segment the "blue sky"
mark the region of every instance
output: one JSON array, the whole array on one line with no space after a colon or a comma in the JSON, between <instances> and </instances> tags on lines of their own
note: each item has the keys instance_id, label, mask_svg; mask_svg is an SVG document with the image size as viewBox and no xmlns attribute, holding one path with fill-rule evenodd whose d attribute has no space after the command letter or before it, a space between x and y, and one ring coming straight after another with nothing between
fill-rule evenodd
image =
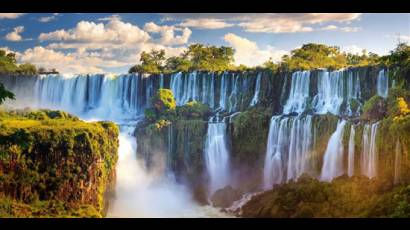
<instances>
[{"instance_id":1,"label":"blue sky","mask_svg":"<svg viewBox=\"0 0 410 230\"><path fill-rule=\"evenodd\" d=\"M19 63L30 62L46 68L56 68L63 73L89 73L101 72L124 73L132 65L139 62L139 52L155 49L165 49L169 55L179 55L189 44L196 43L233 46L236 51L235 56L236 64L259 65L270 57L276 60L293 49L309 42L321 43L338 46L345 52L359 52L363 49L383 55L395 47L399 39L405 42L410 42L410 14L369 14L349 13L315 14L302 13L298 14L162 14L149 13L144 14L86 13L32 13L28 14L0 13L0 48L16 52Z\"/></svg>"}]
</instances>

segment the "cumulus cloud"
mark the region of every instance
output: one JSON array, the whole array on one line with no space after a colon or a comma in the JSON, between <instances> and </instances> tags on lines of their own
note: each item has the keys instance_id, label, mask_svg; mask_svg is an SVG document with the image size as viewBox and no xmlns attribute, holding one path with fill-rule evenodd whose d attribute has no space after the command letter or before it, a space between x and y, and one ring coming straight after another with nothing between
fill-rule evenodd
<instances>
[{"instance_id":1,"label":"cumulus cloud","mask_svg":"<svg viewBox=\"0 0 410 230\"><path fill-rule=\"evenodd\" d=\"M343 52L359 55L361 55L363 50L365 49L359 47L356 45L349 45L347 46L341 47L341 51Z\"/></svg>"},{"instance_id":2,"label":"cumulus cloud","mask_svg":"<svg viewBox=\"0 0 410 230\"><path fill-rule=\"evenodd\" d=\"M22 33L24 30L24 26L18 26L14 28L12 32L8 33L5 37L6 40L11 41L22 41L22 36L19 34Z\"/></svg>"},{"instance_id":3,"label":"cumulus cloud","mask_svg":"<svg viewBox=\"0 0 410 230\"><path fill-rule=\"evenodd\" d=\"M81 73L94 72L96 73L103 72L103 70L99 65L100 62L98 57L88 56L83 55L81 52L64 54L64 53L45 48L41 46L35 46L37 47L27 49L22 53L18 56L18 60L22 62L27 62L32 63L39 67L50 68L55 68L60 71L66 73ZM81 60L82 64L79 63Z\"/></svg>"},{"instance_id":4,"label":"cumulus cloud","mask_svg":"<svg viewBox=\"0 0 410 230\"><path fill-rule=\"evenodd\" d=\"M137 26L130 23L123 22L120 17L113 15L112 16L98 19L103 22L80 21L74 28L57 30L46 33L39 34L39 40L43 42L47 41L47 45L34 47L23 52L18 60L24 62L29 62L47 68L57 68L60 72L67 73L89 73L110 72L111 68L118 70L122 68L124 72L131 66L139 62L139 56L142 51L150 51L153 49L165 49L167 57L181 54L185 50L185 46L176 46L187 43L191 31L187 28L182 28L171 26L160 26L153 23L146 25L145 31ZM149 33L158 33L162 36L157 40L152 38Z\"/></svg>"},{"instance_id":5,"label":"cumulus cloud","mask_svg":"<svg viewBox=\"0 0 410 230\"><path fill-rule=\"evenodd\" d=\"M24 15L26 13L0 13L0 19L15 19L19 17Z\"/></svg>"},{"instance_id":6,"label":"cumulus cloud","mask_svg":"<svg viewBox=\"0 0 410 230\"><path fill-rule=\"evenodd\" d=\"M51 21L56 20L56 19L59 14L60 13L54 13L53 15L39 18L38 21L41 22L46 23Z\"/></svg>"},{"instance_id":7,"label":"cumulus cloud","mask_svg":"<svg viewBox=\"0 0 410 230\"><path fill-rule=\"evenodd\" d=\"M228 23L220 19L206 18L200 18L198 19L187 19L185 20L181 23L178 25L185 27L192 27L200 29L220 29L234 26L234 24L230 23Z\"/></svg>"},{"instance_id":8,"label":"cumulus cloud","mask_svg":"<svg viewBox=\"0 0 410 230\"><path fill-rule=\"evenodd\" d=\"M51 41L61 41L75 43L87 43L110 44L129 44L148 41L150 38L149 34L142 30L137 26L133 25L130 23L126 23L117 19L113 19L106 24L102 23L97 23L86 21L81 21L77 24L75 28L67 30L59 30L47 33L41 33L38 38L42 41L50 40Z\"/></svg>"},{"instance_id":9,"label":"cumulus cloud","mask_svg":"<svg viewBox=\"0 0 410 230\"><path fill-rule=\"evenodd\" d=\"M224 22L230 25L238 25L246 31L251 32L278 33L309 32L315 30L315 26L319 24L335 22L338 23L349 23L360 18L361 14L359 13L280 13L260 14L252 13L248 14L242 13L231 13L209 14L189 14L180 13L176 14L162 14L166 20L181 20L183 24L188 24L189 21L192 24L197 24L202 20L213 20L220 23Z\"/></svg>"},{"instance_id":10,"label":"cumulus cloud","mask_svg":"<svg viewBox=\"0 0 410 230\"><path fill-rule=\"evenodd\" d=\"M160 26L152 22L150 22L145 24L144 29L146 31L152 33L160 33L161 37L159 42L164 45L182 45L187 43L189 39L192 32L190 29L186 28L179 28L174 26L170 26L164 25L165 26ZM177 35L175 35L175 32L179 32L183 34Z\"/></svg>"},{"instance_id":11,"label":"cumulus cloud","mask_svg":"<svg viewBox=\"0 0 410 230\"><path fill-rule=\"evenodd\" d=\"M271 46L269 46L264 50L260 49L255 42L239 36L232 33L229 33L224 36L224 40L230 44L235 50L234 59L235 57L235 64L240 65L238 64L243 64L249 66L256 66L262 64L270 58L275 62L280 60L283 55L288 54L288 52L283 50L278 50Z\"/></svg>"}]
</instances>

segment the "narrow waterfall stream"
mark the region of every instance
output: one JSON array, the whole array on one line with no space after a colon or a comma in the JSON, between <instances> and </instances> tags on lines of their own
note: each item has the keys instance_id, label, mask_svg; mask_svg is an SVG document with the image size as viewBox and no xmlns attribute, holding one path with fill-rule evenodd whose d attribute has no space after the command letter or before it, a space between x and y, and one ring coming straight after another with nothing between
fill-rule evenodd
<instances>
[{"instance_id":1,"label":"narrow waterfall stream","mask_svg":"<svg viewBox=\"0 0 410 230\"><path fill-rule=\"evenodd\" d=\"M209 184L209 193L210 195L218 189L222 188L229 184L229 174L230 170L229 165L229 152L228 147L226 141L226 124L224 120L220 121L218 120L218 116L214 116L216 117L212 117L208 123L208 129L206 138L205 155L206 166L210 181Z\"/></svg>"},{"instance_id":2,"label":"narrow waterfall stream","mask_svg":"<svg viewBox=\"0 0 410 230\"><path fill-rule=\"evenodd\" d=\"M334 177L340 176L344 173L343 168L343 146L342 141L344 129L346 122L347 121L343 120L339 121L335 132L331 136L328 143L327 148L324 155L323 165L321 175L321 180L327 181L331 181Z\"/></svg>"},{"instance_id":3,"label":"narrow waterfall stream","mask_svg":"<svg viewBox=\"0 0 410 230\"><path fill-rule=\"evenodd\" d=\"M377 173L377 159L376 138L377 134L378 122L377 122L370 125L368 124L365 125L363 133L363 149L361 157L361 165L362 175L364 175L370 178L376 177Z\"/></svg>"},{"instance_id":4,"label":"narrow waterfall stream","mask_svg":"<svg viewBox=\"0 0 410 230\"><path fill-rule=\"evenodd\" d=\"M189 192L185 186L176 183L169 177L162 176L155 173L149 173L144 170L141 163L137 159L137 143L134 135L135 125L121 125L121 132L119 138L120 143L119 150L119 159L117 165L117 175L115 191L115 195L110 204L107 217L229 217L225 214L221 213L216 209L209 206L200 206L192 200Z\"/></svg>"}]
</instances>

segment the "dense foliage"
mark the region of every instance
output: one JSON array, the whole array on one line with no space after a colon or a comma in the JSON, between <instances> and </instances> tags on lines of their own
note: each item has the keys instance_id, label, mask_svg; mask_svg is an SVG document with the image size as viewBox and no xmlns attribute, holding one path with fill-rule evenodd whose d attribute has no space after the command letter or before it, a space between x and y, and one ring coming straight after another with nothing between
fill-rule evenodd
<instances>
[{"instance_id":1,"label":"dense foliage","mask_svg":"<svg viewBox=\"0 0 410 230\"><path fill-rule=\"evenodd\" d=\"M67 216L102 217L106 206L106 189L110 184L114 174L115 165L117 160L118 136L119 129L111 122L88 123L81 121L76 117L64 112L47 110L39 111L18 111L0 112L0 216L28 217Z\"/></svg>"},{"instance_id":2,"label":"dense foliage","mask_svg":"<svg viewBox=\"0 0 410 230\"><path fill-rule=\"evenodd\" d=\"M321 182L304 174L298 181L292 181L286 184L279 185L268 191L255 197L242 208L244 217L409 217L410 201L410 186L398 186L394 187L389 183L373 180L363 177L352 177L354 178L341 177L337 178L330 183L326 182Z\"/></svg>"},{"instance_id":3,"label":"dense foliage","mask_svg":"<svg viewBox=\"0 0 410 230\"><path fill-rule=\"evenodd\" d=\"M6 89L2 83L0 83L0 105L7 99L15 99L15 95L11 92Z\"/></svg>"},{"instance_id":4,"label":"dense foliage","mask_svg":"<svg viewBox=\"0 0 410 230\"><path fill-rule=\"evenodd\" d=\"M179 56L173 57L165 58L165 50L152 50L150 53L142 52L140 58L141 63L130 68L129 72L132 73L136 72L141 73L146 73L157 74L161 72L176 72L181 71L185 72L193 70L219 72L231 69L233 68L233 58L234 52L233 48L221 46L222 47L210 46L205 46L201 44L193 44L188 47L186 51Z\"/></svg>"},{"instance_id":5,"label":"dense foliage","mask_svg":"<svg viewBox=\"0 0 410 230\"><path fill-rule=\"evenodd\" d=\"M18 65L17 62L15 54L10 52L6 54L6 51L2 50L0 50L0 74L9 73L28 74L26 75L32 74L36 74L37 70L35 66L31 64L27 63L22 64Z\"/></svg>"}]
</instances>

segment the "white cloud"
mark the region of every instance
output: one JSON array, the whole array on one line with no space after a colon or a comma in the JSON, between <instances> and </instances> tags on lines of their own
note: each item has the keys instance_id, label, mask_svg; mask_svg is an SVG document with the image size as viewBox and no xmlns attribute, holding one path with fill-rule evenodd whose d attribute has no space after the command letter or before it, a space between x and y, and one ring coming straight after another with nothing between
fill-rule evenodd
<instances>
[{"instance_id":1,"label":"white cloud","mask_svg":"<svg viewBox=\"0 0 410 230\"><path fill-rule=\"evenodd\" d=\"M343 52L359 55L361 55L363 50L365 49L359 47L356 45L347 45L349 46L341 47L341 51Z\"/></svg>"},{"instance_id":2,"label":"white cloud","mask_svg":"<svg viewBox=\"0 0 410 230\"><path fill-rule=\"evenodd\" d=\"M361 30L361 28L357 27L344 27L340 28L341 31L346 32L357 32Z\"/></svg>"},{"instance_id":3,"label":"white cloud","mask_svg":"<svg viewBox=\"0 0 410 230\"><path fill-rule=\"evenodd\" d=\"M39 21L45 23L55 20L59 14L60 13L54 13L54 14L50 16L44 17L39 18L38 22Z\"/></svg>"},{"instance_id":4,"label":"white cloud","mask_svg":"<svg viewBox=\"0 0 410 230\"><path fill-rule=\"evenodd\" d=\"M257 46L256 42L251 41L245 38L239 36L232 33L229 33L224 36L224 40L230 44L235 50L234 59L235 57L235 64L240 65L238 64L243 64L249 66L256 66L262 64L270 58L275 62L279 61L283 55L288 54L288 52L283 50L278 50L270 46L268 46L266 50L262 50Z\"/></svg>"},{"instance_id":5,"label":"white cloud","mask_svg":"<svg viewBox=\"0 0 410 230\"><path fill-rule=\"evenodd\" d=\"M8 33L5 37L6 40L11 41L22 41L22 36L19 34L22 33L24 30L24 26L18 26L14 28L12 32Z\"/></svg>"},{"instance_id":6,"label":"white cloud","mask_svg":"<svg viewBox=\"0 0 410 230\"><path fill-rule=\"evenodd\" d=\"M220 19L206 18L201 18L197 19L187 19L180 23L179 26L188 27L192 27L202 29L220 29L234 26L234 24L225 22L224 21Z\"/></svg>"},{"instance_id":7,"label":"white cloud","mask_svg":"<svg viewBox=\"0 0 410 230\"><path fill-rule=\"evenodd\" d=\"M251 32L278 33L311 32L317 29L313 26L320 25L320 24L333 22L338 23L350 23L353 21L360 19L361 13L271 13L267 14L249 13L224 13L214 14L210 13L200 14L189 14L180 13L176 14L163 14L166 20L182 20L182 25L189 20L196 23L201 20L213 20L219 22L219 23L224 22L228 24L235 24L241 27L246 31Z\"/></svg>"},{"instance_id":8,"label":"white cloud","mask_svg":"<svg viewBox=\"0 0 410 230\"><path fill-rule=\"evenodd\" d=\"M61 41L75 43L83 43L88 42L88 43L111 44L129 44L148 41L150 38L149 34L142 30L137 26L127 23L121 21L117 19L113 19L106 24L101 23L97 23L85 21L81 21L77 24L75 28L67 30L63 29L48 33L41 33L38 38L42 41L48 40Z\"/></svg>"},{"instance_id":9,"label":"white cloud","mask_svg":"<svg viewBox=\"0 0 410 230\"><path fill-rule=\"evenodd\" d=\"M401 42L410 42L410 36L402 35L397 35L399 36L394 36Z\"/></svg>"},{"instance_id":10,"label":"white cloud","mask_svg":"<svg viewBox=\"0 0 410 230\"><path fill-rule=\"evenodd\" d=\"M97 20L102 21L108 21L117 20L121 20L121 17L117 14L115 14L108 17L100 18Z\"/></svg>"},{"instance_id":11,"label":"white cloud","mask_svg":"<svg viewBox=\"0 0 410 230\"><path fill-rule=\"evenodd\" d=\"M338 27L334 25L330 25L320 28L320 30L330 31L334 31L349 32L357 32L361 30L361 28L359 27L347 27L349 26L343 27Z\"/></svg>"},{"instance_id":12,"label":"white cloud","mask_svg":"<svg viewBox=\"0 0 410 230\"><path fill-rule=\"evenodd\" d=\"M148 24L145 31L134 24L124 22L115 15L105 18L100 18L101 23L82 21L78 22L74 28L58 30L40 34L38 38L42 41L50 41L47 46L38 46L23 52L18 60L32 63L47 68L55 68L64 73L85 73L110 72L111 68L127 70L131 66L140 62L138 57L142 51L150 51L153 49L165 49L167 57L181 54L186 47L174 45L186 44L191 33L188 28L183 29L172 26L159 26L155 24ZM149 33L161 33L160 40L154 40ZM176 36L176 32L182 33Z\"/></svg>"},{"instance_id":13,"label":"white cloud","mask_svg":"<svg viewBox=\"0 0 410 230\"><path fill-rule=\"evenodd\" d=\"M160 26L152 22L150 22L145 24L144 29L146 31L152 33L160 33L161 37L159 42L164 45L182 45L187 43L189 39L192 32L190 29L186 28L180 28L173 26ZM174 35L176 31L183 33L179 35Z\"/></svg>"},{"instance_id":14,"label":"white cloud","mask_svg":"<svg viewBox=\"0 0 410 230\"><path fill-rule=\"evenodd\" d=\"M339 28L337 26L333 25L329 25L327 26L322 28L322 30L336 30Z\"/></svg>"},{"instance_id":15,"label":"white cloud","mask_svg":"<svg viewBox=\"0 0 410 230\"><path fill-rule=\"evenodd\" d=\"M0 13L0 19L15 19L19 17L24 15L26 13Z\"/></svg>"},{"instance_id":16,"label":"white cloud","mask_svg":"<svg viewBox=\"0 0 410 230\"><path fill-rule=\"evenodd\" d=\"M98 57L85 56L80 53L72 53L66 54L39 46L27 49L17 57L20 62L28 62L34 64L39 67L43 67L47 69L54 68L64 73L83 73L92 72L96 73L103 72L102 68L98 67L99 61ZM81 65L79 61L83 63Z\"/></svg>"}]
</instances>

